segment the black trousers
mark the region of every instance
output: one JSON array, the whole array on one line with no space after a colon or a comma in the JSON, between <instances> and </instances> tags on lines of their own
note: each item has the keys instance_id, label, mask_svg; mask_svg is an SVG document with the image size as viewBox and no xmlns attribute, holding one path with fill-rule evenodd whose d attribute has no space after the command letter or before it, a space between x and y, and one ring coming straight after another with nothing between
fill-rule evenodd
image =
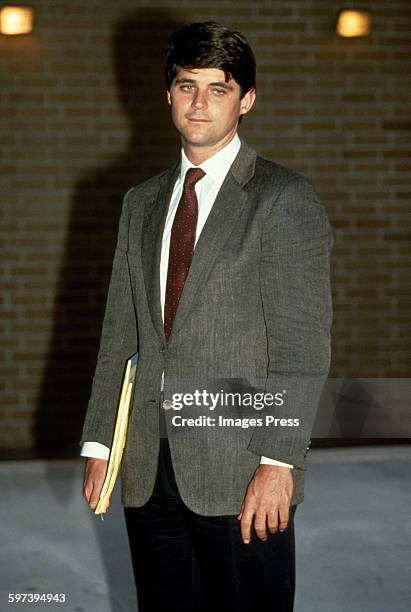
<instances>
[{"instance_id":1,"label":"black trousers","mask_svg":"<svg viewBox=\"0 0 411 612\"><path fill-rule=\"evenodd\" d=\"M143 507L128 507L124 508L137 591L139 612L291 612L293 608L295 581L294 527L293 518L296 506L292 508L288 527L283 533L269 534L266 541L259 540L254 531L249 545L244 544L241 538L239 522L235 516L201 516L191 511L181 500L176 484L167 438L162 438L157 477L152 497Z\"/></svg>"}]
</instances>

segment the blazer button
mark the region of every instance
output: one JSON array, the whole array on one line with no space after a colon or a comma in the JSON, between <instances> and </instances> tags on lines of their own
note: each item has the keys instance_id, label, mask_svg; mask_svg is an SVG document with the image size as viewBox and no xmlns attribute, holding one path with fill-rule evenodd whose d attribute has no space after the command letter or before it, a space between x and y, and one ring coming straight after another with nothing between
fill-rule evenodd
<instances>
[{"instance_id":1,"label":"blazer button","mask_svg":"<svg viewBox=\"0 0 411 612\"><path fill-rule=\"evenodd\" d=\"M164 400L162 405L163 409L168 410L172 408L172 401L170 400Z\"/></svg>"}]
</instances>

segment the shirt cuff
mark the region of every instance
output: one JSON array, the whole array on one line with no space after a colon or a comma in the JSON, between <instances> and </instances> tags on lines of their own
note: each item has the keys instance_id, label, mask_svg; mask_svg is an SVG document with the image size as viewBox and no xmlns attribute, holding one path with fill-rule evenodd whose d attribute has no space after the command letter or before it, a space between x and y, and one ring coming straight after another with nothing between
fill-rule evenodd
<instances>
[{"instance_id":1,"label":"shirt cuff","mask_svg":"<svg viewBox=\"0 0 411 612\"><path fill-rule=\"evenodd\" d=\"M110 449L104 445L100 443L94 442L85 442L82 447L81 456L97 458L105 460L108 460L110 452ZM262 456L260 459L260 464L264 464L275 465L285 467L293 468L293 465Z\"/></svg>"},{"instance_id":2,"label":"shirt cuff","mask_svg":"<svg viewBox=\"0 0 411 612\"><path fill-rule=\"evenodd\" d=\"M80 454L81 456L90 457L101 459L108 460L110 452L110 449L104 445L100 443L94 442L83 442L82 449Z\"/></svg>"},{"instance_id":3,"label":"shirt cuff","mask_svg":"<svg viewBox=\"0 0 411 612\"><path fill-rule=\"evenodd\" d=\"M287 467L293 469L293 465L262 456L261 456L260 460L260 464L266 464L279 466L283 467Z\"/></svg>"}]
</instances>

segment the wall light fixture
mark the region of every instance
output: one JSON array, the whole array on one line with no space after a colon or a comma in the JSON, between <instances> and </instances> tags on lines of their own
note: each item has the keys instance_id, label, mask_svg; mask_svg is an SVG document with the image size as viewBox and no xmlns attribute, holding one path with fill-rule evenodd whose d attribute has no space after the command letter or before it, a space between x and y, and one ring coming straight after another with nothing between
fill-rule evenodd
<instances>
[{"instance_id":1,"label":"wall light fixture","mask_svg":"<svg viewBox=\"0 0 411 612\"><path fill-rule=\"evenodd\" d=\"M34 13L33 8L26 6L5 6L0 9L0 33L7 35L27 34L33 31L33 21Z\"/></svg>"},{"instance_id":2,"label":"wall light fixture","mask_svg":"<svg viewBox=\"0 0 411 612\"><path fill-rule=\"evenodd\" d=\"M344 37L354 37L365 36L369 34L371 30L371 16L369 12L364 10L341 10L338 16L336 30L339 36Z\"/></svg>"}]
</instances>

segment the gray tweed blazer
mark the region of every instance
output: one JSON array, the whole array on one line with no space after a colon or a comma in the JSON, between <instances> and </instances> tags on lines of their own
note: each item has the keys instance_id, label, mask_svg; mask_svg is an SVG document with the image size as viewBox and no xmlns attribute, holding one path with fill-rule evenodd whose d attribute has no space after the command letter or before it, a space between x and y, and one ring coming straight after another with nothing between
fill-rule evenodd
<instances>
[{"instance_id":1,"label":"gray tweed blazer","mask_svg":"<svg viewBox=\"0 0 411 612\"><path fill-rule=\"evenodd\" d=\"M263 455L295 465L293 505L303 500L304 462L321 387L327 375L330 361L330 330L332 313L329 277L329 261L333 235L323 206L311 183L298 173L260 157L244 141L225 179L197 243L168 344L165 339L161 313L159 272L162 236L170 198L179 170L178 165L132 189L125 194L95 374L80 443L93 440L110 447L120 386L126 359L138 350L139 358L134 397L122 466L122 503L127 506L143 506L151 496L156 476L160 438L160 413L173 402L175 390L199 388L288 392L288 401L281 407L265 407L280 417L299 417L300 427L265 426L262 411L250 409L246 417L262 417L263 426L237 427L172 427L171 417L184 415L184 410L168 410L169 442L177 484L185 505L201 515L233 515L239 512L248 484ZM203 407L203 415L221 416L233 414L228 408L211 409ZM159 393L164 370L164 395Z\"/></svg>"}]
</instances>

